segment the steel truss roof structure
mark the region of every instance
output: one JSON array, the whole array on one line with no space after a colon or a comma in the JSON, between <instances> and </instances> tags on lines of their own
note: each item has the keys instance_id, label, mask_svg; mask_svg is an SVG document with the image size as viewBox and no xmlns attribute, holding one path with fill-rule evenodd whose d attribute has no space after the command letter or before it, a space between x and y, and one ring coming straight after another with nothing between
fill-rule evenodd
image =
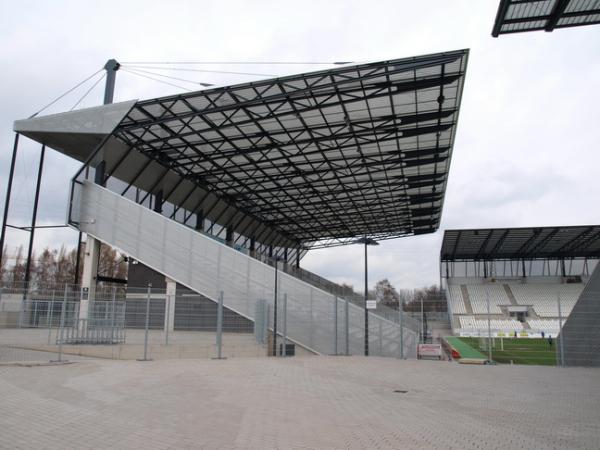
<instances>
[{"instance_id":1,"label":"steel truss roof structure","mask_svg":"<svg viewBox=\"0 0 600 450\"><path fill-rule=\"evenodd\" d=\"M501 34L541 30L552 31L556 28L562 28L596 24L600 24L600 0L501 0L499 6L492 32L492 36L497 37Z\"/></svg>"},{"instance_id":2,"label":"steel truss roof structure","mask_svg":"<svg viewBox=\"0 0 600 450\"><path fill-rule=\"evenodd\" d=\"M445 230L441 251L441 261L468 261L491 260L515 260L583 258L600 258L600 224L591 226L565 226L526 228L468 229L460 230Z\"/></svg>"},{"instance_id":3,"label":"steel truss roof structure","mask_svg":"<svg viewBox=\"0 0 600 450\"><path fill-rule=\"evenodd\" d=\"M378 240L436 231L439 225L455 134L469 50L451 52L344 67L137 102L113 132L113 136L160 164L212 192L240 210L292 238L305 248L339 245L365 234Z\"/></svg>"}]
</instances>

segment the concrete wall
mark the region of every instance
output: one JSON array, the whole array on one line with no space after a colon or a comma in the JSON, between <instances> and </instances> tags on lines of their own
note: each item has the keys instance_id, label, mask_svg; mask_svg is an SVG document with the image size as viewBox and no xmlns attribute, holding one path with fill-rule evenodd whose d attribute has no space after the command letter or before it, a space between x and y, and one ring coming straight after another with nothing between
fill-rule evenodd
<instances>
[{"instance_id":1,"label":"concrete wall","mask_svg":"<svg viewBox=\"0 0 600 450\"><path fill-rule=\"evenodd\" d=\"M566 322L560 335L563 340L566 366L585 366L600 367L600 263L596 267Z\"/></svg>"},{"instance_id":2,"label":"concrete wall","mask_svg":"<svg viewBox=\"0 0 600 450\"><path fill-rule=\"evenodd\" d=\"M136 261L136 262L130 262L128 266L128 287L134 288L136 292L146 287L149 283L152 284L153 289L166 289L166 285L165 276L153 270L141 263Z\"/></svg>"}]
</instances>

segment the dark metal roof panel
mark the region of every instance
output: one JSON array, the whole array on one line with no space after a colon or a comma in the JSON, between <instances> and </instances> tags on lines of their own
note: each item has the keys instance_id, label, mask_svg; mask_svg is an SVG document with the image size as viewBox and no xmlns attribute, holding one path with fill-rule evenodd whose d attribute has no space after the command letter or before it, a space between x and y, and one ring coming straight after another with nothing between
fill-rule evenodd
<instances>
[{"instance_id":1,"label":"dark metal roof panel","mask_svg":"<svg viewBox=\"0 0 600 450\"><path fill-rule=\"evenodd\" d=\"M451 52L349 66L137 102L112 134L148 157L218 196L237 208L308 247L339 245L365 233L377 240L435 231L439 226L467 65L468 49Z\"/></svg>"},{"instance_id":2,"label":"dark metal roof panel","mask_svg":"<svg viewBox=\"0 0 600 450\"><path fill-rule=\"evenodd\" d=\"M600 23L600 0L500 0L498 10L492 33L494 37L504 34L510 33L539 30L552 31L557 28L596 24Z\"/></svg>"},{"instance_id":3,"label":"dark metal roof panel","mask_svg":"<svg viewBox=\"0 0 600 450\"><path fill-rule=\"evenodd\" d=\"M600 225L571 226L516 228L445 230L441 251L441 261L511 259L572 258L600 258Z\"/></svg>"}]
</instances>

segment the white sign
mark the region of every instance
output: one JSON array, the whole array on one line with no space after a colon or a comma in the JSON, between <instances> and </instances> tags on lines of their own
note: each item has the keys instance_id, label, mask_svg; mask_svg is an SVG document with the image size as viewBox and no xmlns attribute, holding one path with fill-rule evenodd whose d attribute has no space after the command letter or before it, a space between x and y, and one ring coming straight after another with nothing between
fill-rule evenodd
<instances>
[{"instance_id":1,"label":"white sign","mask_svg":"<svg viewBox=\"0 0 600 450\"><path fill-rule=\"evenodd\" d=\"M418 356L421 357L425 356L426 357L437 357L441 358L442 354L441 344L418 344Z\"/></svg>"},{"instance_id":2,"label":"white sign","mask_svg":"<svg viewBox=\"0 0 600 450\"><path fill-rule=\"evenodd\" d=\"M377 304L376 300L367 300L366 303L366 309L375 309L377 308Z\"/></svg>"}]
</instances>

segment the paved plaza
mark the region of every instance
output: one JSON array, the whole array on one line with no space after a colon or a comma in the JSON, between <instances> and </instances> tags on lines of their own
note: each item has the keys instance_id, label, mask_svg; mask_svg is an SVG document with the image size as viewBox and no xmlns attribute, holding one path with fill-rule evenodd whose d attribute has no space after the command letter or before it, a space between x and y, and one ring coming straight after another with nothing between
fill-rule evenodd
<instances>
[{"instance_id":1,"label":"paved plaza","mask_svg":"<svg viewBox=\"0 0 600 450\"><path fill-rule=\"evenodd\" d=\"M148 362L104 360L82 360L69 365L23 367L0 365L0 449L75 449L90 448L159 449L192 448L215 449L380 449L435 448L477 449L487 448L534 449L559 448L597 448L600 441L600 371L595 369L513 366L472 366L443 362L354 357L313 357L280 358L233 358L225 360L164 360Z\"/></svg>"}]
</instances>

